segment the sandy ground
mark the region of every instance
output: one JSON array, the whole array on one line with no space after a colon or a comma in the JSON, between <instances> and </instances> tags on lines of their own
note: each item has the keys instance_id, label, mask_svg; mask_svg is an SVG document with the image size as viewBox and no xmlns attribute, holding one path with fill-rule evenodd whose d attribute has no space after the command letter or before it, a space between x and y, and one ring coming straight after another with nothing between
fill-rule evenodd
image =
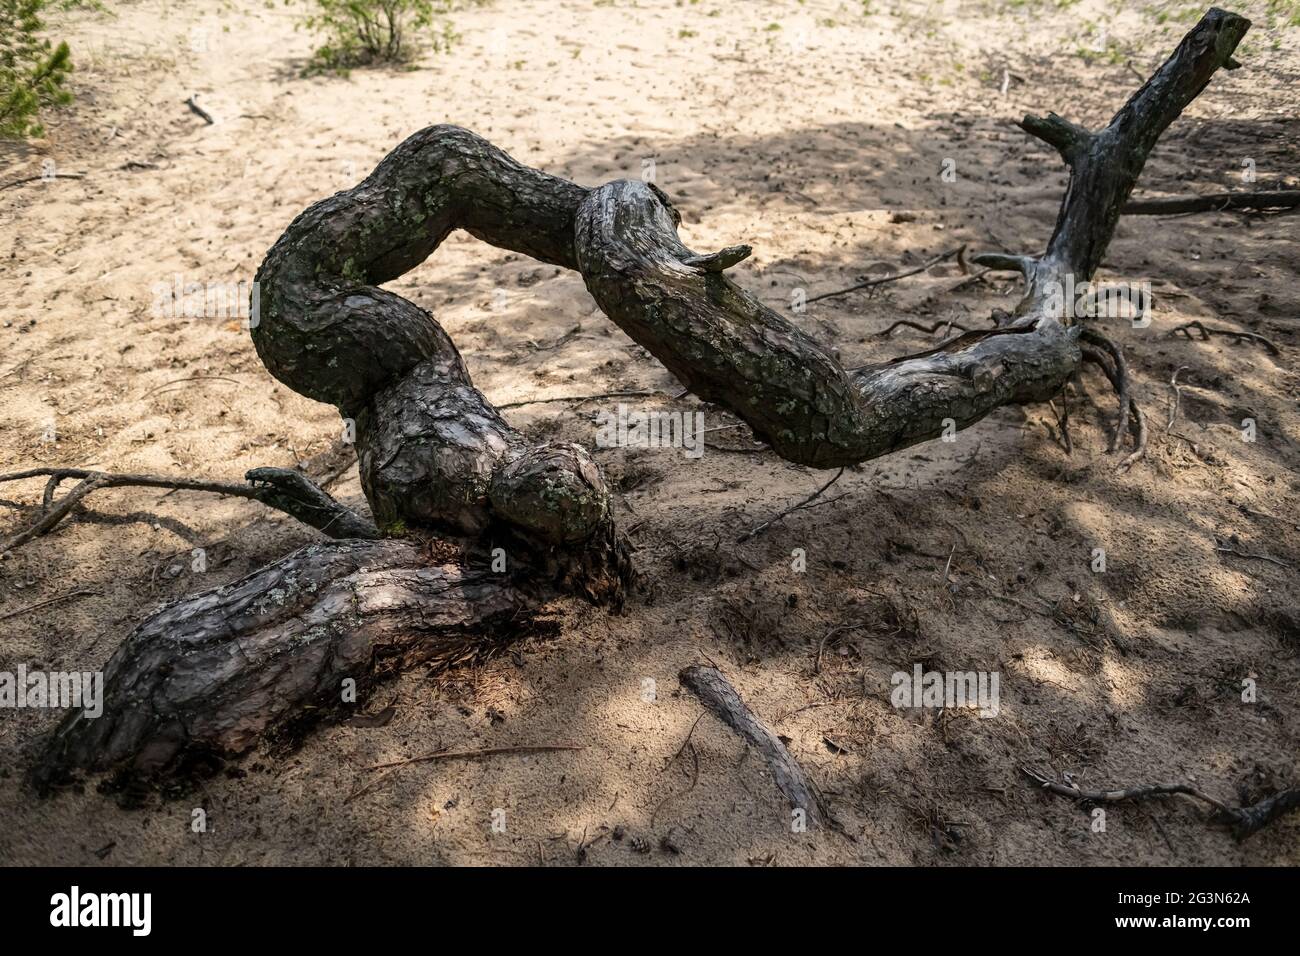
<instances>
[{"instance_id":1,"label":"sandy ground","mask_svg":"<svg viewBox=\"0 0 1300 956\"><path fill-rule=\"evenodd\" d=\"M1052 408L1007 409L959 435L844 472L835 502L797 513L740 546L736 537L831 477L752 451L742 429L716 431L698 461L673 450L601 449L645 583L621 617L571 601L554 606L563 629L471 671L408 675L382 686L366 711L396 710L384 727L324 727L288 757L256 752L191 794L125 811L92 786L42 802L21 784L36 743L58 718L48 711L0 711L0 863L243 864L1298 864L1300 815L1239 843L1181 799L1110 808L1103 833L1083 809L1025 786L1022 765L1098 787L1187 780L1233 803L1297 781L1299 638L1298 216L1205 215L1123 222L1102 276L1152 283L1153 325L1108 324L1127 354L1152 431L1149 459L1122 475L1104 449L1116 399L1095 371L1072 402L1073 453L1064 452ZM154 315L157 283L246 281L290 219L314 200L354 183L407 134L441 121L473 128L527 163L587 184L642 175L648 165L684 214L683 237L696 249L751 242L757 252L732 275L775 306L917 264L956 245L1036 253L1049 235L1065 179L1057 158L1008 123L1031 109L1100 125L1198 17L1200 7L886 2L701 3L501 1L456 15L460 44L414 69L301 79L312 38L294 29L295 8L244 1L186 5L147 0L60 20L78 66L75 107L51 117L47 140L0 151L3 182L54 168L83 176L0 191L2 471L48 463L236 479L254 465L290 466L328 449L339 432L337 412L291 393L265 373L237 320ZM233 580L316 536L249 501L128 489L99 492L81 514L0 562L0 668L95 669L158 604ZM478 385L497 403L630 388L664 392L636 408L685 409L671 375L598 313L579 278L457 235L393 288L432 309L463 351ZM1239 188L1249 159L1262 186L1298 184L1300 28L1268 27L1263 3L1238 8L1257 19L1232 74L1221 74L1163 139L1138 189L1151 196ZM872 295L817 302L795 320L857 364L927 347L937 340L910 328L879 336L897 317L980 325L1019 294L1009 277L967 285L951 263ZM791 833L789 812L757 756L677 686L679 669L714 660L810 772L848 833ZM998 672L1000 714L895 710L889 676L919 662L929 669ZM528 431L591 443L601 402L531 405L508 413ZM402 767L377 784L367 765L437 749L556 743L582 750ZM1193 318L1265 334L1282 349L1169 336ZM30 520L39 482L0 488L6 532ZM1186 383L1178 423L1167 431L1170 375ZM346 500L361 500L354 466L330 487ZM218 122L208 127L181 103L193 93ZM191 572L190 550L202 546L209 568ZM1106 549L1107 572L1091 571L1094 548ZM1242 419L1256 419L1257 441L1242 440ZM733 421L705 406L709 428Z\"/></svg>"}]
</instances>

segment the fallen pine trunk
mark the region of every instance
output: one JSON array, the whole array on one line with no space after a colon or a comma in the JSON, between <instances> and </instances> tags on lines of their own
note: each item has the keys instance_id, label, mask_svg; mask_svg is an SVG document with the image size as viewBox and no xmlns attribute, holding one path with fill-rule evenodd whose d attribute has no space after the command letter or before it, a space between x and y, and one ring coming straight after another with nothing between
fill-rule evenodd
<instances>
[{"instance_id":1,"label":"fallen pine trunk","mask_svg":"<svg viewBox=\"0 0 1300 956\"><path fill-rule=\"evenodd\" d=\"M373 682L415 664L446 665L484 658L529 630L536 601L503 576L452 557L436 558L416 542L354 540L319 543L299 550L234 583L185 598L156 612L128 637L106 666L104 712L95 719L72 712L50 738L34 778L41 790L56 787L76 771L111 772L128 788L205 772L270 737L290 739L318 720L353 714L368 701Z\"/></svg>"}]
</instances>

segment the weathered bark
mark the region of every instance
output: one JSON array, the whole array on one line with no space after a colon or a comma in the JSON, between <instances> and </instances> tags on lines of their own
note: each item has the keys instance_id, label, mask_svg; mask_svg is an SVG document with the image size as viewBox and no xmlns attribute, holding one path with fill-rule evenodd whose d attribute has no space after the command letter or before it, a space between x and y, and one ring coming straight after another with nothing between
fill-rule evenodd
<instances>
[{"instance_id":1,"label":"weathered bark","mask_svg":"<svg viewBox=\"0 0 1300 956\"><path fill-rule=\"evenodd\" d=\"M1059 149L1072 175L1048 249L1039 257L987 255L976 261L1024 273L1027 294L997 328L963 333L926 352L847 371L828 350L727 279L723 272L750 253L744 245L701 256L680 243L679 217L666 196L651 184L622 181L589 190L521 165L476 135L449 125L426 128L400 145L359 186L321 201L294 220L258 270L260 309L251 326L256 349L272 375L303 395L333 404L356 423L362 485L382 534L439 533L465 537L468 552L505 547L515 583L487 576L465 560L437 563L406 542L344 542L301 551L230 587L195 596L158 612L131 635L108 666L108 714L97 722L73 717L54 736L37 775L44 783L75 769L119 769L136 778L169 775L197 754L227 756L288 725L305 707L324 714L343 676L368 678L406 662L467 656L497 639L480 629L526 618L531 602L558 591L618 605L630 574L627 553L614 528L608 487L587 450L568 443L529 444L476 389L454 344L425 310L378 286L419 265L456 227L503 248L581 272L591 294L608 316L699 396L735 412L784 459L819 467L847 466L938 436L949 420L965 428L1004 404L1046 400L1066 382L1081 362L1080 328L1071 312L1055 308L1052 290L1088 281L1100 262L1125 203L1159 134L1226 64L1249 23L1213 8L1105 128L1095 134L1055 116L1024 119L1023 128ZM299 506L303 491L281 489Z\"/></svg>"},{"instance_id":2,"label":"weathered bark","mask_svg":"<svg viewBox=\"0 0 1300 956\"><path fill-rule=\"evenodd\" d=\"M538 602L504 575L457 557L436 558L414 541L334 541L306 547L230 585L185 598L156 612L128 637L106 665L104 712L95 719L73 712L49 738L33 779L42 790L57 786L77 771L114 772L118 784L132 789L202 771L243 752L263 738L292 737L317 720L354 713L374 700L368 691L377 679L418 663L445 665L486 657L530 628L527 612ZM355 704L344 701L346 679L355 680Z\"/></svg>"},{"instance_id":3,"label":"weathered bark","mask_svg":"<svg viewBox=\"0 0 1300 956\"><path fill-rule=\"evenodd\" d=\"M362 483L378 526L389 534L422 528L454 534L480 535L497 519L519 527L546 545L571 546L609 538L609 492L587 450L571 444L528 445L475 387L455 346L431 315L412 303L377 286L412 269L432 253L453 228L463 228L487 242L573 269L573 217L586 189L522 166L477 135L444 125L421 131L397 147L361 185L319 202L296 219L270 251L258 273L259 313L251 331L259 355L273 375L302 395L337 405L344 416L355 419Z\"/></svg>"}]
</instances>

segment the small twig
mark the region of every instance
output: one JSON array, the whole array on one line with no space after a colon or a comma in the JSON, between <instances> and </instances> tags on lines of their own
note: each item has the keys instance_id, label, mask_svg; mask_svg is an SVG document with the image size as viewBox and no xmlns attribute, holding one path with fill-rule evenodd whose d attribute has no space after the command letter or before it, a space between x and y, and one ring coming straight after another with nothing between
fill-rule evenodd
<instances>
[{"instance_id":1,"label":"small twig","mask_svg":"<svg viewBox=\"0 0 1300 956\"><path fill-rule=\"evenodd\" d=\"M820 641L815 655L813 672L816 676L821 673L821 662L826 645L831 637L844 632L859 629L865 626L864 622L853 623L841 625L834 627L827 631Z\"/></svg>"},{"instance_id":2,"label":"small twig","mask_svg":"<svg viewBox=\"0 0 1300 956\"><path fill-rule=\"evenodd\" d=\"M998 271L991 268L984 268L977 272L971 273L951 286L946 289L942 290L942 294L950 294L954 292L959 291L969 286L983 281L989 272Z\"/></svg>"},{"instance_id":3,"label":"small twig","mask_svg":"<svg viewBox=\"0 0 1300 956\"><path fill-rule=\"evenodd\" d=\"M45 174L28 177L0 185L0 191L35 182L46 181L53 179L83 179L86 177L82 174L66 173L57 173L53 174Z\"/></svg>"},{"instance_id":4,"label":"small twig","mask_svg":"<svg viewBox=\"0 0 1300 956\"><path fill-rule=\"evenodd\" d=\"M455 759L475 759L483 757L508 754L522 754L561 751L573 751L585 749L584 745L535 745L489 748L461 751L436 751L400 760L375 764L362 769L370 771L399 767L417 763Z\"/></svg>"},{"instance_id":5,"label":"small twig","mask_svg":"<svg viewBox=\"0 0 1300 956\"><path fill-rule=\"evenodd\" d=\"M985 593L988 598L1004 602L1020 608L1032 614L1048 617L1053 620L1057 620L1054 607L1049 606L1046 610L1034 607L1026 602L1012 596L996 593L980 582L976 581L973 586Z\"/></svg>"},{"instance_id":6,"label":"small twig","mask_svg":"<svg viewBox=\"0 0 1300 956\"><path fill-rule=\"evenodd\" d=\"M1136 801L1161 796L1181 794L1206 802L1222 813L1231 814L1231 807L1187 784L1150 784L1110 790L1086 790L1072 784L1057 783L1027 767L1021 766L1021 772L1040 787L1054 793L1077 800L1098 803L1111 803L1129 800Z\"/></svg>"},{"instance_id":7,"label":"small twig","mask_svg":"<svg viewBox=\"0 0 1300 956\"><path fill-rule=\"evenodd\" d=\"M954 544L946 561L942 576L942 580L946 585L949 581L949 574L951 567L953 558L955 554L956 545Z\"/></svg>"},{"instance_id":8,"label":"small twig","mask_svg":"<svg viewBox=\"0 0 1300 956\"><path fill-rule=\"evenodd\" d=\"M213 125L215 121L212 116L208 113L195 102L195 96L188 97L184 102L193 113L201 118L209 125Z\"/></svg>"},{"instance_id":9,"label":"small twig","mask_svg":"<svg viewBox=\"0 0 1300 956\"><path fill-rule=\"evenodd\" d=\"M877 334L880 338L887 336L895 329L901 327L907 327L915 329L927 334L932 335L941 328L950 329L956 329L963 332L969 332L969 328L958 323L939 321L928 327L909 319L899 319Z\"/></svg>"},{"instance_id":10,"label":"small twig","mask_svg":"<svg viewBox=\"0 0 1300 956\"><path fill-rule=\"evenodd\" d=\"M517 408L530 405L569 402L581 402L607 398L634 397L651 397L665 393L655 390L641 390L637 391L621 391L584 395L526 400L501 404L496 406L499 409Z\"/></svg>"},{"instance_id":11,"label":"small twig","mask_svg":"<svg viewBox=\"0 0 1300 956\"><path fill-rule=\"evenodd\" d=\"M7 620L32 611L81 596L97 595L101 592L88 589L81 589L74 591L68 592L43 601L8 612L0 616L0 621Z\"/></svg>"},{"instance_id":12,"label":"small twig","mask_svg":"<svg viewBox=\"0 0 1300 956\"><path fill-rule=\"evenodd\" d=\"M674 755L667 761L660 772L666 771L681 755L690 745L693 759L693 772L691 782L687 789L680 794L669 794L664 797L655 808L650 818L651 826L654 826L659 811L671 800L678 796L684 796L694 790L699 778L699 764L698 753L690 742L696 728L707 712L702 710L691 727L681 745Z\"/></svg>"},{"instance_id":13,"label":"small twig","mask_svg":"<svg viewBox=\"0 0 1300 956\"><path fill-rule=\"evenodd\" d=\"M548 351L556 349L566 344L579 334L582 330L580 325L576 325L551 342L543 345L530 342L529 345L534 351Z\"/></svg>"},{"instance_id":14,"label":"small twig","mask_svg":"<svg viewBox=\"0 0 1300 956\"><path fill-rule=\"evenodd\" d=\"M1062 410L1058 410L1054 402L1049 400L1048 404L1056 418L1062 446L1067 455L1072 454L1072 443L1068 428L1068 404L1065 395L1065 389L1062 388Z\"/></svg>"},{"instance_id":15,"label":"small twig","mask_svg":"<svg viewBox=\"0 0 1300 956\"><path fill-rule=\"evenodd\" d=\"M82 481L67 494L58 505L48 510L31 526L6 540L0 541L0 555L11 551L33 539L46 533L59 523L81 500L94 491L108 485L103 477L97 478L92 477Z\"/></svg>"},{"instance_id":16,"label":"small twig","mask_svg":"<svg viewBox=\"0 0 1300 956\"><path fill-rule=\"evenodd\" d=\"M149 397L171 386L186 383L201 381L216 381L239 385L244 384L236 380L220 376L192 376L166 382L148 391L141 396L141 400Z\"/></svg>"},{"instance_id":17,"label":"small twig","mask_svg":"<svg viewBox=\"0 0 1300 956\"><path fill-rule=\"evenodd\" d=\"M1300 808L1300 787L1281 791L1247 806L1231 807L1188 784L1149 784L1114 790L1085 790L1075 785L1058 783L1026 767L1020 767L1021 772L1042 789L1082 802L1101 803L1114 803L1128 800L1139 801L1156 797L1174 795L1185 795L1209 804L1215 811L1213 819L1217 822L1230 824L1237 838L1242 839L1252 834L1290 810Z\"/></svg>"},{"instance_id":18,"label":"small twig","mask_svg":"<svg viewBox=\"0 0 1300 956\"><path fill-rule=\"evenodd\" d=\"M344 803L349 803L370 792L376 789L395 775L398 771L394 770L369 782L360 788L354 791L345 798Z\"/></svg>"},{"instance_id":19,"label":"small twig","mask_svg":"<svg viewBox=\"0 0 1300 956\"><path fill-rule=\"evenodd\" d=\"M0 483L37 477L48 477L43 498L41 515L31 526L0 543L0 554L14 549L51 530L68 515L79 502L94 491L111 487L145 487L206 492L255 500L285 513L334 537L379 537L372 523L335 500L306 476L286 469L262 468L250 470L246 475L247 485L206 479L173 478L143 474L116 474L84 469L42 467L0 476ZM53 503L54 490L60 481L79 478L79 483L57 503Z\"/></svg>"},{"instance_id":20,"label":"small twig","mask_svg":"<svg viewBox=\"0 0 1300 956\"><path fill-rule=\"evenodd\" d=\"M1156 215L1222 211L1232 209L1251 209L1294 208L1300 205L1300 190L1273 190L1268 191L1233 193L1222 193L1210 195L1159 200L1135 200L1127 202L1122 211L1126 215Z\"/></svg>"},{"instance_id":21,"label":"small twig","mask_svg":"<svg viewBox=\"0 0 1300 956\"><path fill-rule=\"evenodd\" d=\"M939 263L952 258L962 252L965 247L963 246L943 253L910 270L866 281L847 288L814 296L806 299L805 304L843 295L892 282L921 273Z\"/></svg>"},{"instance_id":22,"label":"small twig","mask_svg":"<svg viewBox=\"0 0 1300 956\"><path fill-rule=\"evenodd\" d=\"M760 534L773 524L794 512L807 507L815 501L841 477L845 469L841 468L832 478L806 498L746 532L737 539L737 544L742 543Z\"/></svg>"},{"instance_id":23,"label":"small twig","mask_svg":"<svg viewBox=\"0 0 1300 956\"><path fill-rule=\"evenodd\" d=\"M1264 561L1289 570L1292 566L1279 559L1265 554L1251 553L1242 551L1235 548L1226 547L1216 544L1215 549L1216 552L1230 554L1244 559L1259 560Z\"/></svg>"}]
</instances>

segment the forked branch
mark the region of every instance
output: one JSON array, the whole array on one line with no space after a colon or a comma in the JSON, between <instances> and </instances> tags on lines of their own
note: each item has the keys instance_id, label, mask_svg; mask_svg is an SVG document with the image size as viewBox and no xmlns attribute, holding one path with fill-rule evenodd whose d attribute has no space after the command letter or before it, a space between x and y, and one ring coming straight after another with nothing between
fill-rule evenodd
<instances>
[{"instance_id":1,"label":"forked branch","mask_svg":"<svg viewBox=\"0 0 1300 956\"><path fill-rule=\"evenodd\" d=\"M265 467L249 470L246 485L203 479L174 478L142 474L118 474L75 468L38 468L0 476L0 483L36 477L47 477L40 514L32 524L0 543L0 555L50 531L90 494L98 490L114 487L145 487L206 492L255 500L281 511L333 538L377 538L379 534L373 523L340 503L302 473L290 469ZM65 480L79 481L62 499L55 500L56 489Z\"/></svg>"}]
</instances>

